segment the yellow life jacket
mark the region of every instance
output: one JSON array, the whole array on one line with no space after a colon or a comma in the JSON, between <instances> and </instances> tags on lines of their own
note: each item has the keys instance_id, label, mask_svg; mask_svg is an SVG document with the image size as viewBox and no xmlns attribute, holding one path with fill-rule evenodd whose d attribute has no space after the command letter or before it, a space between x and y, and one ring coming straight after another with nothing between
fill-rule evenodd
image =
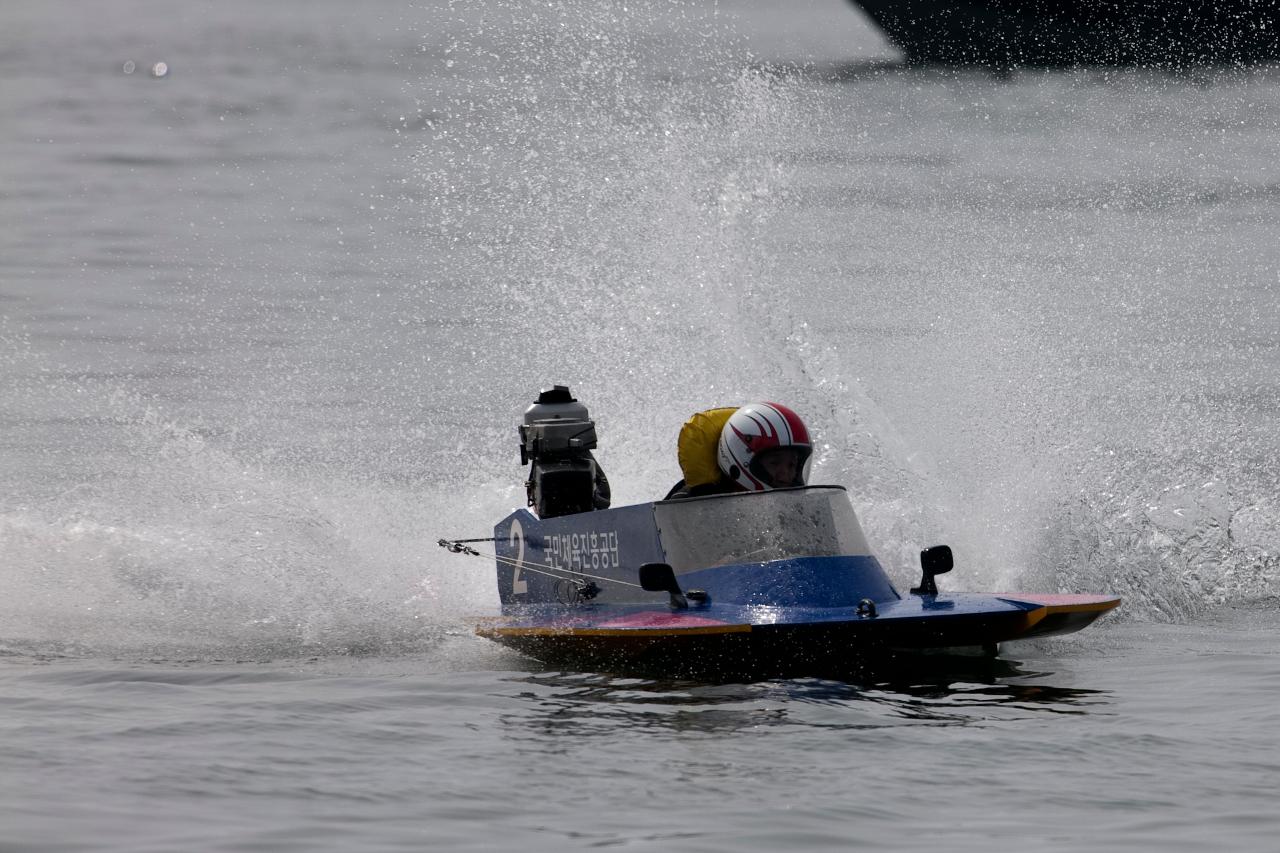
<instances>
[{"instance_id":1,"label":"yellow life jacket","mask_svg":"<svg viewBox=\"0 0 1280 853\"><path fill-rule=\"evenodd\" d=\"M719 437L724 426L737 407L711 409L694 414L682 426L678 440L678 459L687 489L717 482L722 477L717 458Z\"/></svg>"}]
</instances>

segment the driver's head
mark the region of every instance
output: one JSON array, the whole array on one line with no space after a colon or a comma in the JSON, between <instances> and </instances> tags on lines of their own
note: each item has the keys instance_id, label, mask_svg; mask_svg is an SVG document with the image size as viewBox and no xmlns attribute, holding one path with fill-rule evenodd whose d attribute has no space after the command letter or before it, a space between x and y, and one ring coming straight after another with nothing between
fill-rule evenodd
<instances>
[{"instance_id":1,"label":"driver's head","mask_svg":"<svg viewBox=\"0 0 1280 853\"><path fill-rule=\"evenodd\" d=\"M812 448L807 428L801 419L790 408L774 403L752 403L739 409L731 415L721 432L718 447L718 463L723 474L747 491L761 491L776 488L805 485Z\"/></svg>"}]
</instances>

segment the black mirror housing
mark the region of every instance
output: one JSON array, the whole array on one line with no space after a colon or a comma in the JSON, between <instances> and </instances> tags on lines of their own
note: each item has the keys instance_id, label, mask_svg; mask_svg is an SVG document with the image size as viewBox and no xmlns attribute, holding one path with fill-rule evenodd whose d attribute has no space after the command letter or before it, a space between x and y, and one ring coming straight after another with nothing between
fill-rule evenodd
<instances>
[{"instance_id":1,"label":"black mirror housing","mask_svg":"<svg viewBox=\"0 0 1280 853\"><path fill-rule=\"evenodd\" d=\"M954 566L953 554L949 546L939 545L922 550L920 556L922 571L922 578L920 586L912 589L911 593L919 595L937 595L935 576L951 571Z\"/></svg>"},{"instance_id":2,"label":"black mirror housing","mask_svg":"<svg viewBox=\"0 0 1280 853\"><path fill-rule=\"evenodd\" d=\"M663 591L670 593L672 606L682 610L688 608L688 602L676 579L674 571L670 565L665 563L646 563L639 566L639 578L641 587L646 591L658 592Z\"/></svg>"}]
</instances>

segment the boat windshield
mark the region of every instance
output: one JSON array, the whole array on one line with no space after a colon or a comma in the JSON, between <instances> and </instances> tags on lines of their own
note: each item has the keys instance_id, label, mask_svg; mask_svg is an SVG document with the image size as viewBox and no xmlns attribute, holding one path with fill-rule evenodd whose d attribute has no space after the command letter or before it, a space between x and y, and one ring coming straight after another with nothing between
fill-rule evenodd
<instances>
[{"instance_id":1,"label":"boat windshield","mask_svg":"<svg viewBox=\"0 0 1280 853\"><path fill-rule=\"evenodd\" d=\"M764 562L794 557L860 555L871 554L845 488L837 486L806 487L659 502L654 505L655 517L666 559L677 571L719 565Z\"/></svg>"}]
</instances>

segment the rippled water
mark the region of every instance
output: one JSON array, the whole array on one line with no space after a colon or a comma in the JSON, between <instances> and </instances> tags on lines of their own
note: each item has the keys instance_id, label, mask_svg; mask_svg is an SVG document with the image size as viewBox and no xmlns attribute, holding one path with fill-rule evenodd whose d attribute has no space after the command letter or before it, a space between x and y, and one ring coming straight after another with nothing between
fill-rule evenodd
<instances>
[{"instance_id":1,"label":"rippled water","mask_svg":"<svg viewBox=\"0 0 1280 853\"><path fill-rule=\"evenodd\" d=\"M892 49L844 2L437 3L85 4L62 0L1 10L0 309L0 819L5 849L549 849L619 845L688 850L898 848L984 849L1015 842L1050 849L1268 849L1278 828L1269 805L1280 757L1273 742L1280 515L1276 494L1280 74L1273 68L1167 75L1135 70L990 74L897 67ZM497 606L489 566L437 550L438 537L478 535L524 498L513 425L539 386L567 381L593 411L617 503L652 499L677 479L673 436L694 409L760 397L789 401L821 438L814 480L850 486L870 540L900 587L913 583L919 547L949 541L958 558L950 589L1118 592L1126 605L1085 634L852 679L716 684L549 671L471 636L470 621Z\"/></svg>"},{"instance_id":2,"label":"rippled water","mask_svg":"<svg viewBox=\"0 0 1280 853\"><path fill-rule=\"evenodd\" d=\"M1189 625L1114 625L1088 640L1008 653L1000 660L944 661L934 668L861 683L805 680L734 684L662 682L584 673L543 672L454 638L407 656L314 659L252 664L224 661L8 661L4 671L6 847L16 849L529 849L623 845L682 850L886 848L980 850L1011 842L1053 849L1269 849L1277 826L1270 805L1279 755L1265 734L1276 725L1276 616L1253 611Z\"/></svg>"}]
</instances>

